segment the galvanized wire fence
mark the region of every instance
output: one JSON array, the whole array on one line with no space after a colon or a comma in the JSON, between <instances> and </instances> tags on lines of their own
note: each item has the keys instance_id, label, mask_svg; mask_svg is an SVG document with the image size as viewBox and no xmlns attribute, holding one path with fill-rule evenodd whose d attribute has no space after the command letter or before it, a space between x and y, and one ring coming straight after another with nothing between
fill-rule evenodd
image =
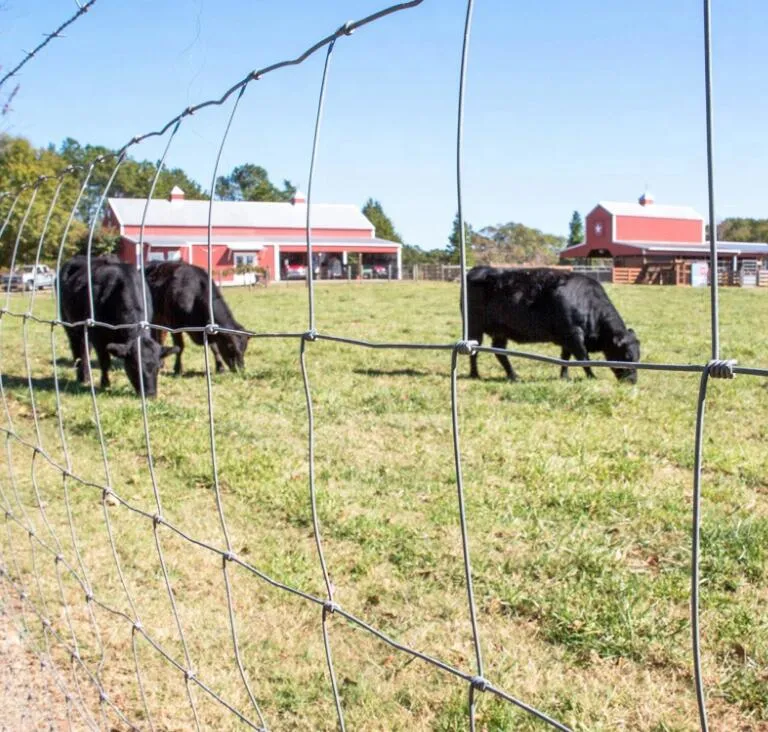
<instances>
[{"instance_id":1,"label":"galvanized wire fence","mask_svg":"<svg viewBox=\"0 0 768 732\"><path fill-rule=\"evenodd\" d=\"M3 241L12 269L17 263L20 243L38 193L50 183L54 188L33 259L38 265L46 247L48 229L65 181L80 184L58 245L57 262L61 268L69 232L88 182L97 166L112 165L112 172L91 222L88 247L90 317L64 324L60 307L54 320L36 314L36 288L29 293L25 310L14 310L10 287L0 314L0 398L3 402L6 467L0 486L6 538L0 541L0 582L6 606L20 608L16 616L31 640L40 639L32 648L64 698L70 723L100 730L116 720L129 728L155 727L149 704L139 644L143 644L167 664L169 676L182 685L195 726L201 728L198 694L204 694L234 719L253 729L270 729L258 686L245 670L233 593L233 568L317 608L329 683L339 729L345 729L344 696L337 682L333 656L332 617L337 617L397 650L467 684L467 724L475 730L477 694L484 693L506 701L554 729L567 730L567 726L486 678L481 630L474 595L469 531L467 527L458 412L457 366L463 358L477 352L503 354L555 365L627 368L627 362L568 361L516 350L481 346L468 339L462 177L464 97L473 1L467 3L459 82L456 158L461 261L460 266L462 329L454 343L374 342L323 332L316 322L313 277L307 279L308 301L307 328L299 332L263 332L227 329L215 322L211 287L215 205L211 194L208 223L209 323L201 327L175 329L151 323L146 308L141 321L117 326L97 321L90 272L90 254L100 213L119 168L131 149L144 139L169 134L147 197L137 250L143 251L145 222L155 186L175 136L187 117L205 108L235 99L220 145L212 178L213 191L221 155L241 98L253 82L281 68L301 63L323 48L326 52L319 91L308 180L306 239L308 261L312 261L312 192L320 146L323 106L336 42L373 21L423 5L421 0L393 5L358 21L346 23L299 56L250 73L218 98L186 109L157 131L136 136L113 156L100 157L84 168L71 167L5 193L0 199L7 207L0 229L1 238L15 215L20 221L14 241ZM371 349L428 350L450 354L452 440L466 599L474 651L473 666L463 669L403 643L337 604L325 554L317 502L313 394L307 366L307 351L325 342ZM102 419L105 410L88 369L91 408L103 473L96 481L77 472L68 444L58 366L58 338L63 326L82 328L87 342L94 327L126 329L138 340L147 330L202 334L204 342L208 432L216 510L223 540L219 544L191 534L164 516L161 484L156 475L144 382L139 387L146 463L155 507L148 511L115 488ZM276 580L236 552L229 531L218 466L214 404L208 348L209 338L218 332L296 341L306 406L308 430L308 509L325 591L318 595ZM180 618L173 578L164 555L170 535L217 558L225 591L233 668L237 669L247 703L244 707L227 698L196 670L189 649L189 632ZM712 284L712 359L706 363L635 363L637 369L700 374L696 429L691 546L691 619L692 659L701 730L707 730L706 697L701 673L698 608L704 409L709 378L733 378L734 374L767 377L768 369L741 366L720 356L716 280ZM161 640L163 629L144 624L118 552L110 506L151 528L178 653ZM100 496L109 550L127 611L97 594L83 555L70 495L73 486ZM35 394L29 339L30 324L49 326L53 389L55 396L58 444L63 460L44 442ZM114 696L104 674L109 664L97 611L130 631L138 710ZM30 411L21 415L6 390L5 323L20 320ZM49 469L61 478L60 500L66 519L67 537L60 537L47 515L48 505L40 493L38 472ZM712 163L709 0L704 0L710 225L714 223L714 185ZM15 453L27 455L34 500L25 500L19 491ZM43 564L53 568L59 595L54 608L41 587L40 571ZM18 424L31 418L34 439L23 436ZM77 586L80 600L76 603L64 584ZM82 625L72 619L77 614L90 630L84 639ZM711 238L712 261L718 261L714 233ZM145 289L143 257L138 258Z\"/></svg>"}]
</instances>

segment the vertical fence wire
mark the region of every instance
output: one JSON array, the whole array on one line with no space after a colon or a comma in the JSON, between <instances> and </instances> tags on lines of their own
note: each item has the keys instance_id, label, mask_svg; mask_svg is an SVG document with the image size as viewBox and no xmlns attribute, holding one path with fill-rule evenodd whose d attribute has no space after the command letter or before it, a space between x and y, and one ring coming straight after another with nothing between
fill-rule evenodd
<instances>
[{"instance_id":1,"label":"vertical fence wire","mask_svg":"<svg viewBox=\"0 0 768 732\"><path fill-rule=\"evenodd\" d=\"M710 0L703 0L704 42L705 100L706 134L707 183L708 197L708 235L710 246L710 293L711 323L711 358L715 360L720 358L719 307L719 299L717 229L715 212L714 157L713 102L711 23L711 9Z\"/></svg>"},{"instance_id":2,"label":"vertical fence wire","mask_svg":"<svg viewBox=\"0 0 768 732\"><path fill-rule=\"evenodd\" d=\"M314 259L312 243L311 216L314 175L319 143L329 67L335 43L335 39L328 46L324 64L316 115L308 180L306 207L306 233L307 267L308 307L309 331L313 333L316 329L315 312L314 269Z\"/></svg>"}]
</instances>

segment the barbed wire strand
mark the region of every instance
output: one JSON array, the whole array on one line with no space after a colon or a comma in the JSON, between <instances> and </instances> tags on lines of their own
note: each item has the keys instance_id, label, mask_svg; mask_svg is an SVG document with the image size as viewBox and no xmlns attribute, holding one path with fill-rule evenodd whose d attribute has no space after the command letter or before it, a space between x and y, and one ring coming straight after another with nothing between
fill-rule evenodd
<instances>
[{"instance_id":1,"label":"barbed wire strand","mask_svg":"<svg viewBox=\"0 0 768 732\"><path fill-rule=\"evenodd\" d=\"M55 38L59 38L64 37L60 34L69 26L90 10L91 7L95 4L96 0L89 0L82 4L77 0L74 0L78 6L78 10L71 17L50 33L44 34L45 40L40 43L25 55L23 59L0 79L0 88L9 79L16 75L20 70L46 46Z\"/></svg>"}]
</instances>

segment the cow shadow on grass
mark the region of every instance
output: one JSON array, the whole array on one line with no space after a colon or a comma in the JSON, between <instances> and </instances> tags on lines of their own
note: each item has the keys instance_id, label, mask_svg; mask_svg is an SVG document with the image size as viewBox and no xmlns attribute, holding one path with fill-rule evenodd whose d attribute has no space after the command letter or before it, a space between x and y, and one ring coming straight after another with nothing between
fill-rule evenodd
<instances>
[{"instance_id":1,"label":"cow shadow on grass","mask_svg":"<svg viewBox=\"0 0 768 732\"><path fill-rule=\"evenodd\" d=\"M410 368L392 369L380 369L370 368L366 369L358 368L353 370L353 373L360 375L377 377L396 376L421 377L436 376L445 375L434 372Z\"/></svg>"},{"instance_id":2,"label":"cow shadow on grass","mask_svg":"<svg viewBox=\"0 0 768 732\"><path fill-rule=\"evenodd\" d=\"M480 378L472 378L466 373L458 373L457 378L462 381L475 382L479 384L490 383L517 385L549 383L549 384L562 382L558 373L554 373L550 376L542 377L517 377L516 381L512 382L504 375L481 376ZM438 371L429 371L410 368L394 369L359 369L353 369L354 374L376 377L435 377L450 378L450 370ZM580 381L585 379L572 376L569 381Z\"/></svg>"},{"instance_id":3,"label":"cow shadow on grass","mask_svg":"<svg viewBox=\"0 0 768 732\"><path fill-rule=\"evenodd\" d=\"M88 384L81 385L76 379L60 375L58 379L58 392L77 393L91 391ZM3 374L2 381L4 389L11 391L23 389L28 391L30 382L26 376L19 376ZM47 377L32 377L31 382L34 391L49 392L56 392L56 381L52 375Z\"/></svg>"}]
</instances>

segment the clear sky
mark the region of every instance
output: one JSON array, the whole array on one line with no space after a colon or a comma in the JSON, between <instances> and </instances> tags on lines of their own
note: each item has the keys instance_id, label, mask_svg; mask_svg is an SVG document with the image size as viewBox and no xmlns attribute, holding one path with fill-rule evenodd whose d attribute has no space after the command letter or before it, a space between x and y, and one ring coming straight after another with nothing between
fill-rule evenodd
<instances>
[{"instance_id":1,"label":"clear sky","mask_svg":"<svg viewBox=\"0 0 768 732\"><path fill-rule=\"evenodd\" d=\"M600 200L635 200L648 185L659 203L689 204L706 213L701 0L544 0L524 3L507 0L476 0L469 68L465 144L465 216L475 227L513 221L564 235L573 209L585 214ZM157 128L188 105L218 95L250 70L296 55L344 22L385 6L388 0L98 0L95 7L26 67L7 131L42 145L68 137L118 148L135 134ZM379 21L338 42L332 63L314 195L316 201L361 204L370 196L379 199L406 241L428 248L444 246L456 208L455 169L456 104L465 0L425 0L421 6ZM764 143L768 105L766 90L768 3L763 0L714 0L714 35L717 216L768 217L768 148ZM222 158L221 173L247 160L263 165L277 182L286 177L305 190L322 59L320 53L301 67L282 70L251 85L242 102ZM74 10L72 0L5 0L0 16L0 63L8 67ZM168 158L207 188L229 108L204 110L181 129ZM135 157L158 159L159 143L133 148Z\"/></svg>"}]
</instances>

